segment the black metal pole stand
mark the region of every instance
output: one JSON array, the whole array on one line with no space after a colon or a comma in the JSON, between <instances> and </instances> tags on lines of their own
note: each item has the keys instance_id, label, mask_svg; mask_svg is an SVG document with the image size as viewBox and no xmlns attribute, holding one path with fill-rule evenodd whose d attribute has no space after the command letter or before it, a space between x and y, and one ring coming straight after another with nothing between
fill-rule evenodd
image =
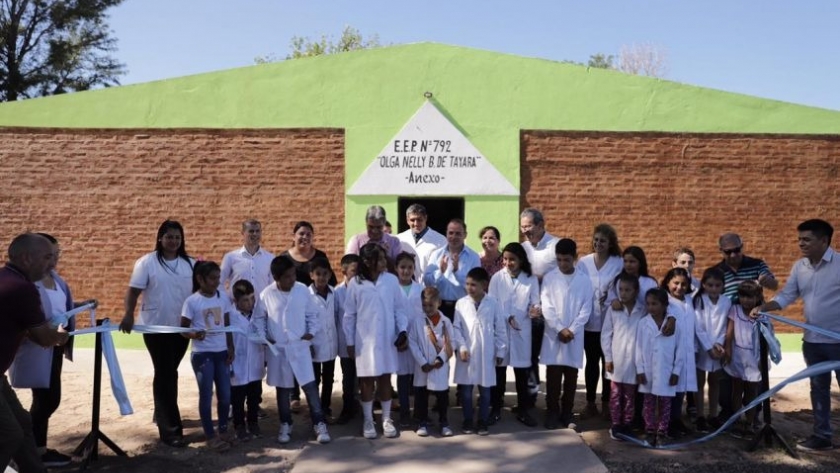
<instances>
[{"instance_id":1,"label":"black metal pole stand","mask_svg":"<svg viewBox=\"0 0 840 473\"><path fill-rule=\"evenodd\" d=\"M127 456L127 454L103 433L99 430L100 420L100 402L101 386L102 364L102 333L95 333L95 340L93 394L91 422L91 430L74 451L74 455L83 456L79 471L84 471L87 467L90 461L94 461L98 460L98 443L101 439L111 450L119 456ZM97 326L101 326L105 319L101 319L96 322Z\"/></svg>"},{"instance_id":2,"label":"black metal pole stand","mask_svg":"<svg viewBox=\"0 0 840 473\"><path fill-rule=\"evenodd\" d=\"M790 456L796 459L800 459L798 454L773 427L771 419L771 414L770 399L766 398L762 405L764 426L751 442L746 451L751 452L755 450L763 439L766 447L772 447L774 438L778 442ZM759 336L760 342L760 367L762 378L760 386L760 394L769 391L769 364L767 343L763 336Z\"/></svg>"}]
</instances>

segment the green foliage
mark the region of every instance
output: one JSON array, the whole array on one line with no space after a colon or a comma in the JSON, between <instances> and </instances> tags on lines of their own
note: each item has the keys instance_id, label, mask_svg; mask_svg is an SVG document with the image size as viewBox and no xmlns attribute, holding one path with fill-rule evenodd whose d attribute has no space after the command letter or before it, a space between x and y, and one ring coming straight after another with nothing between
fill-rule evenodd
<instances>
[{"instance_id":1,"label":"green foliage","mask_svg":"<svg viewBox=\"0 0 840 473\"><path fill-rule=\"evenodd\" d=\"M602 53L598 53L596 54L590 55L587 65L592 68L615 69L615 59L613 55L606 55Z\"/></svg>"},{"instance_id":2,"label":"green foliage","mask_svg":"<svg viewBox=\"0 0 840 473\"><path fill-rule=\"evenodd\" d=\"M291 53L288 54L285 59L291 59L324 55L364 49L382 47L377 34L365 39L358 29L346 25L341 36L337 41L323 34L320 39L314 40L308 37L293 36L290 42ZM270 55L262 56L255 58L255 63L260 64L278 61L277 57L271 53Z\"/></svg>"},{"instance_id":3,"label":"green foliage","mask_svg":"<svg viewBox=\"0 0 840 473\"><path fill-rule=\"evenodd\" d=\"M112 38L104 11L119 4L124 0L0 0L0 101L9 101L36 96L58 94L74 91L87 90L96 86L118 85L118 77L126 72L124 66L109 54L116 50L116 39Z\"/></svg>"}]
</instances>

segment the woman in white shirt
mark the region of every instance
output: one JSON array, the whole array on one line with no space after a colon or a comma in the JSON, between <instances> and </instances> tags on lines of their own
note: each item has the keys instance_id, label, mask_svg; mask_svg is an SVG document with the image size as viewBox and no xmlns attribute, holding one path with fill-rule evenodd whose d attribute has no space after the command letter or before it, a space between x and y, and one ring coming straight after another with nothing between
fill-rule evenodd
<instances>
[{"instance_id":1,"label":"woman in white shirt","mask_svg":"<svg viewBox=\"0 0 840 473\"><path fill-rule=\"evenodd\" d=\"M158 229L155 250L136 260L125 298L125 311L120 327L123 332L130 333L135 323L134 313L139 297L143 295L139 318L139 324L180 327L180 316L184 301L192 294L192 274L195 260L188 256L185 247L184 229L178 221L165 220ZM153 382L153 393L155 408L154 420L157 424L161 442L174 447L184 447L183 428L177 401L178 395L178 367L186 353L189 341L177 333L167 334L143 334L144 342L151 357L155 372Z\"/></svg>"}]
</instances>

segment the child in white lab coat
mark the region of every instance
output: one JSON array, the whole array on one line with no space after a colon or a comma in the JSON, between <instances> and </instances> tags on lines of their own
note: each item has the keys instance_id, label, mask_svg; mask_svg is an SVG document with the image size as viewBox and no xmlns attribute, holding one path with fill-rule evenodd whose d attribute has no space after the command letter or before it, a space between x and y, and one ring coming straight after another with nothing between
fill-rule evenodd
<instances>
[{"instance_id":1,"label":"child in white lab coat","mask_svg":"<svg viewBox=\"0 0 840 473\"><path fill-rule=\"evenodd\" d=\"M409 338L414 319L425 319L421 298L423 287L414 280L415 272L415 255L407 252L401 252L396 258L396 271L402 293L405 299L406 315L408 322ZM413 383L412 379L415 373L416 361L410 350L398 351L397 376L397 387L400 406L400 428L406 428L411 426L410 395Z\"/></svg>"},{"instance_id":2,"label":"child in white lab coat","mask_svg":"<svg viewBox=\"0 0 840 473\"><path fill-rule=\"evenodd\" d=\"M461 385L461 402L463 409L463 433L468 434L476 432L480 435L489 435L488 424L490 413L491 390L496 384L495 367L503 364L506 347L506 317L502 306L494 297L486 295L486 289L489 283L489 276L486 270L479 266L470 270L467 274L465 285L467 295L456 302L453 326L458 348L458 361L456 362L454 380L456 384ZM478 422L474 425L474 410L473 389L478 385L479 397L479 411Z\"/></svg>"},{"instance_id":3,"label":"child in white lab coat","mask_svg":"<svg viewBox=\"0 0 840 473\"><path fill-rule=\"evenodd\" d=\"M415 396L415 415L419 424L416 432L419 437L429 436L428 399L431 393L436 395L441 437L448 437L454 435L448 421L448 410L450 359L453 354L453 340L454 334L452 322L439 311L440 303L439 291L432 287L422 290L422 305L425 316L411 320L409 331L409 345L411 353L416 362L414 378Z\"/></svg>"},{"instance_id":4,"label":"child in white lab coat","mask_svg":"<svg viewBox=\"0 0 840 473\"><path fill-rule=\"evenodd\" d=\"M264 334L264 320L261 329L252 316L256 300L254 286L247 280L242 279L233 284L231 290L235 304L235 310L231 311L230 324L246 333L233 333L235 355L230 374L233 421L237 439L244 441L261 437L258 416L262 381L265 376L265 345L249 340L248 334ZM247 406L247 429L246 426L246 404Z\"/></svg>"},{"instance_id":5,"label":"child in white lab coat","mask_svg":"<svg viewBox=\"0 0 840 473\"><path fill-rule=\"evenodd\" d=\"M309 275L313 282L309 287L310 296L314 305L317 309L321 329L315 335L312 341L313 351L313 369L316 383L320 388L320 401L325 420L328 424L335 422L332 416L331 403L335 369L335 360L338 355L338 329L335 316L336 304L334 291L329 282L333 275L329 261L322 257L316 257L309 263Z\"/></svg>"},{"instance_id":6,"label":"child in white lab coat","mask_svg":"<svg viewBox=\"0 0 840 473\"><path fill-rule=\"evenodd\" d=\"M617 434L631 435L631 427L635 412L636 379L635 354L635 345L638 323L646 313L646 307L638 303L639 279L624 272L618 279L619 300L622 304L622 310L616 310L609 306L605 313L601 335L602 348L606 362L607 375L611 383L609 408L611 421L610 437L618 441Z\"/></svg>"},{"instance_id":7,"label":"child in white lab coat","mask_svg":"<svg viewBox=\"0 0 840 473\"><path fill-rule=\"evenodd\" d=\"M659 440L667 439L671 417L671 407L685 360L680 351L682 326L678 323L675 328L675 334L668 336L662 333L670 306L668 293L663 289L650 289L645 296L647 315L641 319L638 325L635 348L635 360L638 388L644 395L643 417L648 441L655 446Z\"/></svg>"},{"instance_id":8,"label":"child in white lab coat","mask_svg":"<svg viewBox=\"0 0 840 473\"><path fill-rule=\"evenodd\" d=\"M697 326L703 328L708 336L713 348L711 353L699 349L696 354L697 384L698 389L696 396L697 418L695 422L695 427L697 431L705 433L720 427L721 423L717 417L719 401L719 380L722 374L721 358L723 358L728 314L731 307L731 300L727 297L722 295L724 287L725 275L718 267L710 267L703 273L698 290L693 299ZM704 396L705 386L708 380L708 418L705 414Z\"/></svg>"}]
</instances>

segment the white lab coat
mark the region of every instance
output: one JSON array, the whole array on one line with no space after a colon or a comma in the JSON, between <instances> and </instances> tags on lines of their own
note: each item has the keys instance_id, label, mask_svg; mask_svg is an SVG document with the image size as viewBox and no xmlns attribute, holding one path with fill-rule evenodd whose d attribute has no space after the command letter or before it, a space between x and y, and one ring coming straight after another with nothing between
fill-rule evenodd
<instances>
[{"instance_id":1,"label":"white lab coat","mask_svg":"<svg viewBox=\"0 0 840 473\"><path fill-rule=\"evenodd\" d=\"M704 294L701 296L702 300L702 309L699 302L695 308L696 322L699 334L701 328L706 332L712 347L716 343L724 347L727 324L727 315L732 305L730 299L724 295L719 296L717 304L712 303L708 296ZM707 350L698 350L696 357L696 368L708 372L718 371L722 368L720 361L712 359Z\"/></svg>"},{"instance_id":2,"label":"white lab coat","mask_svg":"<svg viewBox=\"0 0 840 473\"><path fill-rule=\"evenodd\" d=\"M636 374L644 374L647 382L638 386L638 391L642 393L649 393L659 396L674 396L678 391L677 386L670 386L670 375L675 374L680 375L684 368L684 358L679 354L682 337L680 333L681 325L677 324L675 335L669 336L663 335L653 318L648 314L639 321L636 339L635 356Z\"/></svg>"},{"instance_id":3,"label":"white lab coat","mask_svg":"<svg viewBox=\"0 0 840 473\"><path fill-rule=\"evenodd\" d=\"M336 325L336 311L335 296L332 287L328 287L328 294L326 299L318 294L315 289L314 285L310 285L309 290L313 305L316 307L321 329L314 336L312 343L314 350L313 362L322 363L335 360L338 355L338 329Z\"/></svg>"},{"instance_id":4,"label":"white lab coat","mask_svg":"<svg viewBox=\"0 0 840 473\"><path fill-rule=\"evenodd\" d=\"M646 314L645 307L635 303L631 312L625 307L619 310L608 307L605 313L604 321L601 333L601 344L606 362L612 362L614 366L613 373L607 373L607 378L617 383L636 384L635 350L637 329L639 322Z\"/></svg>"},{"instance_id":5,"label":"white lab coat","mask_svg":"<svg viewBox=\"0 0 840 473\"><path fill-rule=\"evenodd\" d=\"M641 307L645 307L646 303L645 299L647 292L651 289L659 288L659 285L654 278L647 276L638 277L640 289L639 294L637 298L637 302ZM608 294L605 305L606 307L610 306L613 300L619 299L618 294L617 281L614 279L610 285Z\"/></svg>"},{"instance_id":6,"label":"white lab coat","mask_svg":"<svg viewBox=\"0 0 840 473\"><path fill-rule=\"evenodd\" d=\"M678 356L683 358L682 368L683 370L680 374L679 384L676 386L677 392L697 392L697 384L695 354L695 337L708 342L708 338L705 332L696 335L696 319L691 298L687 296L681 301L669 295L669 305L668 314L676 316L676 325L680 328L679 332L682 339L679 346L680 352Z\"/></svg>"},{"instance_id":7,"label":"white lab coat","mask_svg":"<svg viewBox=\"0 0 840 473\"><path fill-rule=\"evenodd\" d=\"M416 254L415 277L418 281L422 281L423 275L430 258L432 252L442 247L447 245L446 237L433 229L429 227L425 234L419 240L415 242L412 230L409 229L397 235L404 246L408 246Z\"/></svg>"},{"instance_id":8,"label":"white lab coat","mask_svg":"<svg viewBox=\"0 0 840 473\"><path fill-rule=\"evenodd\" d=\"M302 387L315 380L310 349L311 343L300 338L307 333L314 335L320 330L320 322L317 316L317 309L313 304L307 287L297 281L289 292L281 292L276 283L267 287L260 295L260 303L265 320L267 337L274 340L278 351L276 355L270 351L266 353L267 361L267 383L271 386L285 388L293 388L295 378Z\"/></svg>"},{"instance_id":9,"label":"white lab coat","mask_svg":"<svg viewBox=\"0 0 840 473\"><path fill-rule=\"evenodd\" d=\"M608 306L606 304L606 297L614 280L623 269L623 258L620 256L610 256L600 269L595 266L595 253L580 258L577 265L577 269L581 270L589 276L594 290L593 305L593 311L591 316L585 327L585 331L598 332L602 331L603 320ZM604 304L600 303L602 298L604 299Z\"/></svg>"},{"instance_id":10,"label":"white lab coat","mask_svg":"<svg viewBox=\"0 0 840 473\"><path fill-rule=\"evenodd\" d=\"M348 286L345 303L345 312L343 320L343 327L348 345L352 343L355 348L355 358L358 377L373 377L397 372L397 349L394 344L400 332L407 330L407 321L404 297L396 277L389 273L381 273L375 282L354 278Z\"/></svg>"},{"instance_id":11,"label":"white lab coat","mask_svg":"<svg viewBox=\"0 0 840 473\"><path fill-rule=\"evenodd\" d=\"M342 358L348 358L347 347L347 339L343 327L344 307L347 291L347 284L343 282L336 286L334 290L335 306L335 320L337 331L337 338L338 356Z\"/></svg>"},{"instance_id":12,"label":"white lab coat","mask_svg":"<svg viewBox=\"0 0 840 473\"><path fill-rule=\"evenodd\" d=\"M506 318L501 304L492 296L486 295L481 301L477 310L474 301L469 295L458 300L455 307L455 313L453 327L458 346L456 356L454 380L456 384L475 385L486 387L492 387L496 385L495 369L496 365L496 358L503 358L506 350ZM461 361L459 354L467 351L470 356L468 362Z\"/></svg>"},{"instance_id":13,"label":"white lab coat","mask_svg":"<svg viewBox=\"0 0 840 473\"><path fill-rule=\"evenodd\" d=\"M583 368L584 338L584 327L592 313L594 292L588 275L576 270L570 280L557 269L552 270L543 277L541 292L541 302L543 315L545 319L545 328L540 356L540 364L568 366L579 369ZM567 343L560 342L559 335L560 331L567 328L574 334L574 339Z\"/></svg>"},{"instance_id":14,"label":"white lab coat","mask_svg":"<svg viewBox=\"0 0 840 473\"><path fill-rule=\"evenodd\" d=\"M491 278L489 289L489 294L497 299L501 304L505 313L508 347L505 358L504 364L515 368L527 368L531 366L532 335L532 324L529 313L531 307L540 305L539 283L536 277L522 272L514 279L506 269L502 269ZM520 330L515 330L510 325L509 319L512 315Z\"/></svg>"},{"instance_id":15,"label":"white lab coat","mask_svg":"<svg viewBox=\"0 0 840 473\"><path fill-rule=\"evenodd\" d=\"M454 329L451 321L441 313L437 324L433 324L425 315L420 318L414 318L411 322L409 330L409 342L410 352L413 357L415 368L413 385L419 387L425 387L430 391L443 391L449 389L449 379L452 354L455 349ZM434 365L438 357L443 361L443 365L439 368L426 373L422 371L422 365L427 364ZM437 345L432 342L431 331L434 335ZM445 341L449 342L449 353L447 353Z\"/></svg>"},{"instance_id":16,"label":"white lab coat","mask_svg":"<svg viewBox=\"0 0 840 473\"><path fill-rule=\"evenodd\" d=\"M405 301L408 332L412 329L414 320L426 318L422 308L422 295L423 287L416 282L412 282L411 287L407 295L402 286L400 289ZM410 350L406 350L401 352L397 351L397 366L396 375L402 375L415 374L415 369L416 361Z\"/></svg>"},{"instance_id":17,"label":"white lab coat","mask_svg":"<svg viewBox=\"0 0 840 473\"><path fill-rule=\"evenodd\" d=\"M231 386L242 386L254 381L262 380L265 376L265 345L248 340L248 335L233 333L235 357L231 369ZM264 319L257 319L253 317L247 317L235 308L230 313L230 326L242 329L246 334L264 335Z\"/></svg>"}]
</instances>

